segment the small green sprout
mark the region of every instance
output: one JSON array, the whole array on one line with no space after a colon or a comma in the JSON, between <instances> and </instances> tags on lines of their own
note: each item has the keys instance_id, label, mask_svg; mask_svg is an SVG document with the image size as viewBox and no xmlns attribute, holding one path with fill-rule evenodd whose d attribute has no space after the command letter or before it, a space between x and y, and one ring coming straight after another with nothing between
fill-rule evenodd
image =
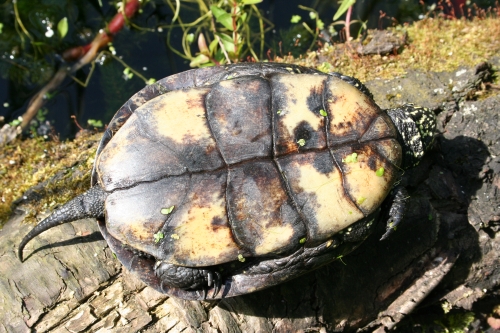
<instances>
[{"instance_id":1,"label":"small green sprout","mask_svg":"<svg viewBox=\"0 0 500 333\"><path fill-rule=\"evenodd\" d=\"M97 128L103 127L103 124L101 120L89 119L88 118L87 122L89 125Z\"/></svg>"},{"instance_id":2,"label":"small green sprout","mask_svg":"<svg viewBox=\"0 0 500 333\"><path fill-rule=\"evenodd\" d=\"M317 69L325 73L328 73L332 71L332 65L331 65L327 62L323 62L322 64L317 67ZM332 102L331 98L328 102Z\"/></svg>"},{"instance_id":3,"label":"small green sprout","mask_svg":"<svg viewBox=\"0 0 500 333\"><path fill-rule=\"evenodd\" d=\"M167 208L162 208L161 210L161 214L165 215L169 215L173 210L175 206L171 206Z\"/></svg>"},{"instance_id":4,"label":"small green sprout","mask_svg":"<svg viewBox=\"0 0 500 333\"><path fill-rule=\"evenodd\" d=\"M277 114L280 115L282 111L281 110L277 110Z\"/></svg>"},{"instance_id":5,"label":"small green sprout","mask_svg":"<svg viewBox=\"0 0 500 333\"><path fill-rule=\"evenodd\" d=\"M178 234L171 234L171 236L170 237L175 240L178 240L180 238Z\"/></svg>"},{"instance_id":6,"label":"small green sprout","mask_svg":"<svg viewBox=\"0 0 500 333\"><path fill-rule=\"evenodd\" d=\"M160 231L154 234L154 242L157 243L162 239L164 238L164 234Z\"/></svg>"},{"instance_id":7,"label":"small green sprout","mask_svg":"<svg viewBox=\"0 0 500 333\"><path fill-rule=\"evenodd\" d=\"M376 174L378 177L382 177L384 175L385 169L382 167L380 167L380 168L376 170Z\"/></svg>"},{"instance_id":8,"label":"small green sprout","mask_svg":"<svg viewBox=\"0 0 500 333\"><path fill-rule=\"evenodd\" d=\"M367 199L364 197L359 197L357 200L357 204L360 205Z\"/></svg>"},{"instance_id":9,"label":"small green sprout","mask_svg":"<svg viewBox=\"0 0 500 333\"><path fill-rule=\"evenodd\" d=\"M428 218L428 220L432 220L433 218L433 217L432 213L429 213Z\"/></svg>"},{"instance_id":10,"label":"small green sprout","mask_svg":"<svg viewBox=\"0 0 500 333\"><path fill-rule=\"evenodd\" d=\"M301 238L299 241L300 244L304 244L306 242L306 238L304 237L305 238Z\"/></svg>"},{"instance_id":11,"label":"small green sprout","mask_svg":"<svg viewBox=\"0 0 500 333\"><path fill-rule=\"evenodd\" d=\"M297 23L301 21L301 16L299 15L293 15L290 21L292 23Z\"/></svg>"},{"instance_id":12,"label":"small green sprout","mask_svg":"<svg viewBox=\"0 0 500 333\"><path fill-rule=\"evenodd\" d=\"M353 153L350 155L346 156L346 158L341 160L344 162L347 163L353 163L357 162L358 153L357 155L357 153Z\"/></svg>"},{"instance_id":13,"label":"small green sprout","mask_svg":"<svg viewBox=\"0 0 500 333\"><path fill-rule=\"evenodd\" d=\"M132 78L134 74L132 73L130 68L128 67L126 67L123 72L124 78L126 79L130 79Z\"/></svg>"},{"instance_id":14,"label":"small green sprout","mask_svg":"<svg viewBox=\"0 0 500 333\"><path fill-rule=\"evenodd\" d=\"M297 145L298 143L300 147L301 145L301 147L305 145L306 142L305 139L300 139L297 141Z\"/></svg>"},{"instance_id":15,"label":"small green sprout","mask_svg":"<svg viewBox=\"0 0 500 333\"><path fill-rule=\"evenodd\" d=\"M327 116L327 112L323 109L322 109L319 111L320 115L321 115L325 117Z\"/></svg>"},{"instance_id":16,"label":"small green sprout","mask_svg":"<svg viewBox=\"0 0 500 333\"><path fill-rule=\"evenodd\" d=\"M241 262L245 262L245 259L242 254L238 254L238 260Z\"/></svg>"}]
</instances>

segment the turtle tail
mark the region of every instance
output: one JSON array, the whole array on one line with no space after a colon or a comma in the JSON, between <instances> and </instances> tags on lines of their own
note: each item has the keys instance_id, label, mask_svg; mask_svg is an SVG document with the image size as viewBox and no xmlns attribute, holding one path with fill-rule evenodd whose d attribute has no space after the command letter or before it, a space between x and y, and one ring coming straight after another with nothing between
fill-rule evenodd
<instances>
[{"instance_id":1,"label":"turtle tail","mask_svg":"<svg viewBox=\"0 0 500 333\"><path fill-rule=\"evenodd\" d=\"M104 204L107 194L102 187L97 185L93 187L86 192L74 198L55 211L48 217L35 226L22 240L18 249L18 256L21 262L23 261L22 251L28 242L43 232L55 226L85 218L98 218L104 216Z\"/></svg>"}]
</instances>

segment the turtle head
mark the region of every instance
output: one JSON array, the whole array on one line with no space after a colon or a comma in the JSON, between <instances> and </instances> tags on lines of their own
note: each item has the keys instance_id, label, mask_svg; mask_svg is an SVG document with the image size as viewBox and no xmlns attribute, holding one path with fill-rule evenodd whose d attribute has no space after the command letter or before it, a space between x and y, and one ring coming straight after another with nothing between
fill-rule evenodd
<instances>
[{"instance_id":1,"label":"turtle head","mask_svg":"<svg viewBox=\"0 0 500 333\"><path fill-rule=\"evenodd\" d=\"M432 146L436 124L436 119L434 113L427 108L414 106L413 104L406 104L397 108L387 110L387 113L392 120L399 132L398 137L403 149L403 157L402 168L406 169L414 166L418 164L426 151Z\"/></svg>"}]
</instances>

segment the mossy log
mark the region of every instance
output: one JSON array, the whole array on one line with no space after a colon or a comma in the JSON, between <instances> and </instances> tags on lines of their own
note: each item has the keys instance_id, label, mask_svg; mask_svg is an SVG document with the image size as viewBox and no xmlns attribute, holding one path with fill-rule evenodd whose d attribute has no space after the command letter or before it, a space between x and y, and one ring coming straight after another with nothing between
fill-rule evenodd
<instances>
[{"instance_id":1,"label":"mossy log","mask_svg":"<svg viewBox=\"0 0 500 333\"><path fill-rule=\"evenodd\" d=\"M25 262L21 264L16 256L17 244L32 227L24 222L23 206L19 206L0 234L0 332L304 332L381 331L395 326L422 303L448 302L449 306L468 310L498 286L500 246L496 233L500 219L500 199L498 195L500 184L500 95L491 95L478 101L463 101L474 94L490 73L490 67L484 64L476 68L460 69L452 73L409 73L405 78L367 83L379 104L385 108L409 101L434 109L439 115L439 132L434 149L416 169L406 173L402 181L410 190L409 207L404 222L388 240L378 241L385 228L381 222L374 234L353 253L320 269L278 286L253 294L217 301L184 301L158 293L121 267L100 235L95 220L82 220L51 229L38 237L27 246Z\"/></svg>"}]
</instances>

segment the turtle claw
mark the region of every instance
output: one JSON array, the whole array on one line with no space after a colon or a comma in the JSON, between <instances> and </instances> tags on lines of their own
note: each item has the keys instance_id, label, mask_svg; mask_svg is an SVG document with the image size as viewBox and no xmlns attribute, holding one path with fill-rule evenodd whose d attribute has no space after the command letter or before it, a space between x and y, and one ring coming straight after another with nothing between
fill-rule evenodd
<instances>
[{"instance_id":1,"label":"turtle claw","mask_svg":"<svg viewBox=\"0 0 500 333\"><path fill-rule=\"evenodd\" d=\"M220 273L215 271L216 272L208 271L207 269L206 273L207 287L214 287L214 291L211 297L211 298L215 298L216 296L219 292L221 288L221 277ZM204 295L203 299L206 299L207 297L208 288L204 288Z\"/></svg>"},{"instance_id":2,"label":"turtle claw","mask_svg":"<svg viewBox=\"0 0 500 333\"><path fill-rule=\"evenodd\" d=\"M385 240L395 231L397 227L403 219L406 208L406 201L408 197L408 193L406 189L402 186L398 186L390 193L392 203L389 211L389 217L387 221L386 231L380 240Z\"/></svg>"},{"instance_id":3,"label":"turtle claw","mask_svg":"<svg viewBox=\"0 0 500 333\"><path fill-rule=\"evenodd\" d=\"M208 289L213 287L214 291L211 298L215 298L221 288L221 275L219 272L203 269L179 266L168 263L159 260L154 266L155 273L162 281L165 286L183 289L186 290L196 290L203 291L203 299L207 299Z\"/></svg>"}]
</instances>

